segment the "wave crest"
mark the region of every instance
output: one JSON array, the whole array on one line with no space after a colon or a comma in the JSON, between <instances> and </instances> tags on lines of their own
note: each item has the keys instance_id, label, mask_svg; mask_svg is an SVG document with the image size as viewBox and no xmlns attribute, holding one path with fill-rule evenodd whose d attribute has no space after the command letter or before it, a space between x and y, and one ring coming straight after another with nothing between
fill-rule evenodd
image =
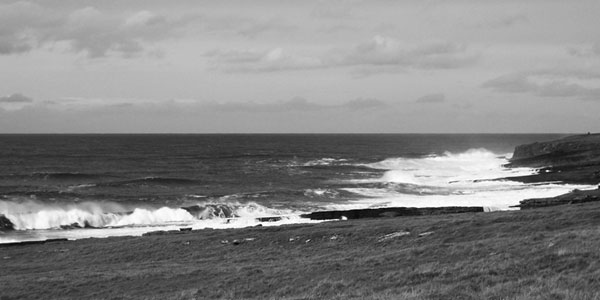
<instances>
[{"instance_id":1,"label":"wave crest","mask_svg":"<svg viewBox=\"0 0 600 300\"><path fill-rule=\"evenodd\" d=\"M131 209L115 203L106 202L102 203L54 204L43 204L33 201L18 202L6 201L0 201L0 215L4 215L14 225L14 229L19 230L92 228L103 228L137 226L160 226L172 224L191 225L202 221L219 219L224 222L232 218L252 219L260 217L279 216L293 213L288 210L279 210L271 209L256 203L224 203L208 202L180 208L163 207L157 208L146 208L138 207Z\"/></svg>"}]
</instances>

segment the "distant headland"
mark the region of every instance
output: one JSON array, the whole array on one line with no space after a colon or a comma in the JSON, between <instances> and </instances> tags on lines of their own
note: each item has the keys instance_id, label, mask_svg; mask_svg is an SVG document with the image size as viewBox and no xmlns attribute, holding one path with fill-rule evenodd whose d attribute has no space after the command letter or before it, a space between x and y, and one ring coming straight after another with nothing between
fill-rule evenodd
<instances>
[{"instance_id":1,"label":"distant headland","mask_svg":"<svg viewBox=\"0 0 600 300\"><path fill-rule=\"evenodd\" d=\"M546 182L581 184L600 184L600 133L589 133L581 135L575 135L552 141L535 143L517 146L507 167L524 167L539 168L539 172L533 175L504 178L527 183ZM600 189L586 191L576 190L566 194L551 198L524 199L519 206L521 209L595 201L600 200Z\"/></svg>"}]
</instances>

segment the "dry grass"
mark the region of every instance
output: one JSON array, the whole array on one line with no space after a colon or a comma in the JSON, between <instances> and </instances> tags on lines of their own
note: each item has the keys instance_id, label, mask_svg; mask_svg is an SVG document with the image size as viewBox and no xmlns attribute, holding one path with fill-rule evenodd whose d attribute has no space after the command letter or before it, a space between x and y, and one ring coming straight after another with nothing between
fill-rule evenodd
<instances>
[{"instance_id":1,"label":"dry grass","mask_svg":"<svg viewBox=\"0 0 600 300\"><path fill-rule=\"evenodd\" d=\"M90 239L70 242L0 248L0 264L0 299L56 298L61 299L382 299L600 299L600 205L590 203L525 211L359 220L321 224L234 230L207 230L188 233L130 238ZM256 238L238 245L222 244L221 240L232 239ZM411 234L380 241L384 235L408 230ZM434 232L420 237L423 232Z\"/></svg>"}]
</instances>

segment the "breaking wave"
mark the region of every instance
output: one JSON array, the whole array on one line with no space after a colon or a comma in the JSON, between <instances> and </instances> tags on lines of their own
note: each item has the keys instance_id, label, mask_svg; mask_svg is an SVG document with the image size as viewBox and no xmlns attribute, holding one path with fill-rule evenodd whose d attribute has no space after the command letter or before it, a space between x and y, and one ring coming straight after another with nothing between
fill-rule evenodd
<instances>
[{"instance_id":1,"label":"breaking wave","mask_svg":"<svg viewBox=\"0 0 600 300\"><path fill-rule=\"evenodd\" d=\"M203 221L211 221L210 224L231 223L231 219L246 219L248 224L253 222L259 223L253 219L261 217L283 217L294 213L289 210L279 210L271 209L256 203L220 203L212 202L200 203L190 206L176 208L166 207L154 208L148 207L144 208L138 207L131 209L120 204L107 202L101 203L85 203L58 205L54 204L44 204L33 201L18 202L6 201L0 201L0 215L4 215L14 226L15 230L71 229L76 228L102 228L127 227L177 225L187 225L203 227L211 225Z\"/></svg>"},{"instance_id":2,"label":"breaking wave","mask_svg":"<svg viewBox=\"0 0 600 300\"><path fill-rule=\"evenodd\" d=\"M345 163L349 160L345 159L326 158L322 158L322 159L308 161L302 165L306 167L319 166L327 166L337 164Z\"/></svg>"},{"instance_id":3,"label":"breaking wave","mask_svg":"<svg viewBox=\"0 0 600 300\"><path fill-rule=\"evenodd\" d=\"M511 154L497 154L485 149L471 149L462 153L453 153L447 152L441 155L431 155L418 158L391 158L381 161L363 165L369 168L383 171L380 177L352 181L357 185L343 190L362 196L361 199L346 203L329 205L328 209L341 209L396 206L415 207L468 206L483 206L489 210L505 210L527 198L551 197L566 193L577 188L581 189L594 188L589 186L548 183L527 184L503 179L509 177L535 174L537 170L529 168L504 168Z\"/></svg>"},{"instance_id":4,"label":"breaking wave","mask_svg":"<svg viewBox=\"0 0 600 300\"><path fill-rule=\"evenodd\" d=\"M596 186L561 184L551 182L530 184L502 179L509 177L535 174L538 170L527 168L504 168L511 154L499 154L483 149L472 149L461 153L447 153L417 157L393 157L370 163L357 164L355 159L350 160L327 158L300 162L284 167L306 171L327 170L317 177L321 184L315 182L301 188L282 186L256 191L243 191L231 194L189 194L179 201L186 203L180 207L158 206L104 202L57 203L39 201L5 195L0 204L0 243L10 240L24 240L2 232L3 217L10 222L17 233L49 231L56 237L78 238L94 236L137 235L153 230L174 229L183 226L195 228L232 228L252 226L259 224L277 225L310 221L299 218L302 213L318 210L349 209L392 207L482 206L487 210L505 210L527 198L551 197L566 193L574 189L588 189ZM134 194L142 187L149 185L170 186L177 188L196 185L200 182L194 179L159 177L146 177L135 179L112 178L93 183L81 182L72 183L66 191L43 191L48 199L64 199L59 197L77 190L91 189L100 186L133 188ZM39 178L55 178L52 180L67 180L93 177L93 174L64 173L54 174L38 173ZM78 199L77 194L69 195L72 199Z\"/></svg>"}]
</instances>

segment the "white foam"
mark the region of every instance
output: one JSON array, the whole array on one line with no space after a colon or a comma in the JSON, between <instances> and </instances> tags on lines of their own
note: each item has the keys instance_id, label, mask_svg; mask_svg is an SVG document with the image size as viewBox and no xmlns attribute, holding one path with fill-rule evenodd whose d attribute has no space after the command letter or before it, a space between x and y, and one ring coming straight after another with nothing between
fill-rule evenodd
<instances>
[{"instance_id":1,"label":"white foam","mask_svg":"<svg viewBox=\"0 0 600 300\"><path fill-rule=\"evenodd\" d=\"M318 209L354 209L374 207L432 207L455 206L483 206L486 211L505 210L527 198L551 197L566 193L574 189L590 189L596 186L578 185L565 185L553 183L527 184L511 181L493 179L534 174L537 170L526 168L507 169L503 167L509 155L498 155L484 149L473 149L459 154L448 153L418 158L392 158L363 166L384 170L382 177L349 181L357 187L348 187L343 190L359 195L357 199L345 203L323 204ZM69 238L100 237L126 235L140 235L148 231L163 230L176 230L182 226L198 229L209 228L237 228L254 226L260 223L256 218L275 216L281 218L274 222L264 222L260 224L277 226L283 224L315 222L298 217L303 212L286 209L274 209L255 203L237 203L238 195L230 195L213 202L205 201L186 203L186 207L196 205L206 208L191 213L184 209L165 207L127 207L111 202L98 203L52 204L30 201L0 201L0 214L4 215L14 224L17 231L0 237L0 243L5 242L51 238ZM327 198L338 195L339 191L317 188L304 190L306 198ZM82 227L87 224L99 229L82 229L60 230L61 226L70 226L74 224ZM330 164L342 161L325 158L312 164ZM302 203L293 203L296 207ZM309 202L313 207L315 202Z\"/></svg>"},{"instance_id":2,"label":"white foam","mask_svg":"<svg viewBox=\"0 0 600 300\"><path fill-rule=\"evenodd\" d=\"M440 156L433 155L421 158L395 158L387 159L383 161L366 165L371 168L389 170L378 181L402 183L437 185L441 185L459 181L466 181L481 180L499 178L510 176L532 175L536 170L528 168L519 168L509 169L501 166L509 161L505 158L511 154L499 155L483 149L471 149L463 153L455 154L448 152Z\"/></svg>"},{"instance_id":3,"label":"white foam","mask_svg":"<svg viewBox=\"0 0 600 300\"><path fill-rule=\"evenodd\" d=\"M323 159L313 160L309 161L304 164L304 166L324 166L331 165L337 163L343 163L348 161L349 160L345 159L325 158L321 158Z\"/></svg>"},{"instance_id":4,"label":"white foam","mask_svg":"<svg viewBox=\"0 0 600 300\"><path fill-rule=\"evenodd\" d=\"M393 158L366 165L371 168L387 170L380 178L361 180L355 182L360 183L378 183L383 185L376 188L348 188L344 190L363 196L364 198L344 204L329 205L327 209L348 209L370 207L400 206L413 207L472 206L482 206L489 210L504 210L518 204L520 200L531 198L551 197L566 193L574 189L589 189L595 186L547 183L529 184L506 180L493 180L501 178L536 174L537 170L529 168L506 168L502 166L508 162L510 154L498 155L484 149L472 149L463 153L455 154L447 152L439 156L430 156L419 158Z\"/></svg>"},{"instance_id":5,"label":"white foam","mask_svg":"<svg viewBox=\"0 0 600 300\"><path fill-rule=\"evenodd\" d=\"M156 210L136 208L132 213L116 218L102 227L111 226L125 226L138 225L161 224L167 224L175 222L184 223L192 222L196 219L187 211L180 208L174 208L162 207Z\"/></svg>"},{"instance_id":6,"label":"white foam","mask_svg":"<svg viewBox=\"0 0 600 300\"><path fill-rule=\"evenodd\" d=\"M16 230L34 230L59 229L63 226L69 226L76 225L80 227L90 226L98 228L119 227L130 227L184 225L192 225L203 228L212 226L223 227L234 227L221 225L230 224L232 217L241 223L258 224L255 219L260 217L293 215L294 211L271 209L253 202L248 203L230 202L200 202L195 205L205 208L195 216L186 210L181 208L162 207L158 208L136 208L132 210L115 203L88 203L61 205L53 204L45 204L33 201L18 202L0 201L0 213L6 216L13 224ZM226 215L223 210L230 211Z\"/></svg>"},{"instance_id":7,"label":"white foam","mask_svg":"<svg viewBox=\"0 0 600 300\"><path fill-rule=\"evenodd\" d=\"M306 189L304 192L304 196L311 198L319 197L323 197L334 198L338 196L339 192L333 189Z\"/></svg>"}]
</instances>

